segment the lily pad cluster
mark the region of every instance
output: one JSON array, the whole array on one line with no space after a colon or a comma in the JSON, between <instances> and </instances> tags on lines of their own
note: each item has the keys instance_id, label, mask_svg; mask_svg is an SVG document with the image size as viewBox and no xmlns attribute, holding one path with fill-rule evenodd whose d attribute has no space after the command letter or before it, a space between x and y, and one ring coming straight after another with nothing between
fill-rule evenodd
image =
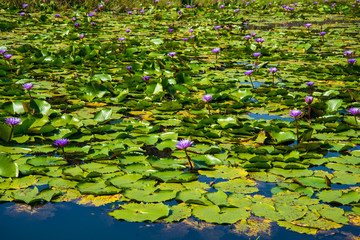
<instances>
[{"instance_id":1,"label":"lily pad cluster","mask_svg":"<svg viewBox=\"0 0 360 240\"><path fill-rule=\"evenodd\" d=\"M214 224L234 224L234 232L246 233L258 223L268 226L272 222L296 232L311 234L340 228L349 224L357 225L360 218L359 126L356 118L360 105L359 62L350 59L358 59L359 4L305 3L287 6L257 2L226 4L215 3L204 6L193 1L195 5L183 6L153 4L140 10L113 11L110 2L97 7L95 11L75 6L73 10L59 13L51 2L27 7L22 15L15 6L1 5L0 28L4 36L0 40L0 202L23 202L30 205L69 201L97 206L115 204L108 214L116 219L137 222L177 222L192 218Z\"/></svg>"}]
</instances>

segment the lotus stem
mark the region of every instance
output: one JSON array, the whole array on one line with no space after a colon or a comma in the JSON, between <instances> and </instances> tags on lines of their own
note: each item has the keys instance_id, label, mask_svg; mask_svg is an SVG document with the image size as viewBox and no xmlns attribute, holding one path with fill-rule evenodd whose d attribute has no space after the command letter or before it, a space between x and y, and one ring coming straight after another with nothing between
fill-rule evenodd
<instances>
[{"instance_id":1,"label":"lotus stem","mask_svg":"<svg viewBox=\"0 0 360 240\"><path fill-rule=\"evenodd\" d=\"M252 86L253 90L254 89L254 85L250 75L249 74L249 78L251 82Z\"/></svg>"},{"instance_id":2,"label":"lotus stem","mask_svg":"<svg viewBox=\"0 0 360 240\"><path fill-rule=\"evenodd\" d=\"M64 149L64 147L61 147L64 159L67 160Z\"/></svg>"},{"instance_id":3,"label":"lotus stem","mask_svg":"<svg viewBox=\"0 0 360 240\"><path fill-rule=\"evenodd\" d=\"M356 115L354 115L356 127L358 125Z\"/></svg>"},{"instance_id":4,"label":"lotus stem","mask_svg":"<svg viewBox=\"0 0 360 240\"><path fill-rule=\"evenodd\" d=\"M299 144L299 137L298 126L298 122L296 117L295 119L296 125L297 139L297 144Z\"/></svg>"},{"instance_id":5,"label":"lotus stem","mask_svg":"<svg viewBox=\"0 0 360 240\"><path fill-rule=\"evenodd\" d=\"M308 122L311 122L311 117L310 116L311 112L311 108L309 103L308 105Z\"/></svg>"},{"instance_id":6,"label":"lotus stem","mask_svg":"<svg viewBox=\"0 0 360 240\"><path fill-rule=\"evenodd\" d=\"M185 153L190 166L190 169L193 169L193 165L191 161L191 159L188 155L186 148L184 149L185 151Z\"/></svg>"},{"instance_id":7,"label":"lotus stem","mask_svg":"<svg viewBox=\"0 0 360 240\"><path fill-rule=\"evenodd\" d=\"M209 102L207 102L208 111L209 117L211 115Z\"/></svg>"},{"instance_id":8,"label":"lotus stem","mask_svg":"<svg viewBox=\"0 0 360 240\"><path fill-rule=\"evenodd\" d=\"M11 129L8 141L9 143L11 141L14 128L14 124L13 126L12 124Z\"/></svg>"}]
</instances>

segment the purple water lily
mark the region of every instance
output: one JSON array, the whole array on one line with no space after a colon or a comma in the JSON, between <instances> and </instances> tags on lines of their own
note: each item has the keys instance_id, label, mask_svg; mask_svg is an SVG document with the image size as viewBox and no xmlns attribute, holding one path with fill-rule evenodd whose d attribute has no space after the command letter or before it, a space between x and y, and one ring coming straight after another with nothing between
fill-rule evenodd
<instances>
[{"instance_id":1,"label":"purple water lily","mask_svg":"<svg viewBox=\"0 0 360 240\"><path fill-rule=\"evenodd\" d=\"M63 147L69 143L69 139L58 139L56 140L55 140L54 144L53 142L54 145L59 147Z\"/></svg>"},{"instance_id":2,"label":"purple water lily","mask_svg":"<svg viewBox=\"0 0 360 240\"><path fill-rule=\"evenodd\" d=\"M240 11L239 9L235 9L234 12L236 12L236 13Z\"/></svg>"},{"instance_id":3,"label":"purple water lily","mask_svg":"<svg viewBox=\"0 0 360 240\"><path fill-rule=\"evenodd\" d=\"M258 57L262 54L259 52L255 52L257 53L253 53L253 56L257 58Z\"/></svg>"},{"instance_id":4,"label":"purple water lily","mask_svg":"<svg viewBox=\"0 0 360 240\"><path fill-rule=\"evenodd\" d=\"M207 102L211 101L212 97L212 95L208 94L206 96L205 94L202 98L202 101L203 99L206 103Z\"/></svg>"},{"instance_id":5,"label":"purple water lily","mask_svg":"<svg viewBox=\"0 0 360 240\"><path fill-rule=\"evenodd\" d=\"M84 34L80 34L79 37L81 39L85 38L84 37Z\"/></svg>"},{"instance_id":6,"label":"purple water lily","mask_svg":"<svg viewBox=\"0 0 360 240\"><path fill-rule=\"evenodd\" d=\"M305 101L308 105L308 122L312 121L311 120L311 108L310 104L313 102L314 98L311 96L306 96L305 99Z\"/></svg>"},{"instance_id":7,"label":"purple water lily","mask_svg":"<svg viewBox=\"0 0 360 240\"><path fill-rule=\"evenodd\" d=\"M125 41L125 38L122 37L117 40L119 41Z\"/></svg>"},{"instance_id":8,"label":"purple water lily","mask_svg":"<svg viewBox=\"0 0 360 240\"><path fill-rule=\"evenodd\" d=\"M7 50L5 49L0 49L0 54L3 54L7 52Z\"/></svg>"},{"instance_id":9,"label":"purple water lily","mask_svg":"<svg viewBox=\"0 0 360 240\"><path fill-rule=\"evenodd\" d=\"M348 59L348 61L346 61L350 64L355 64L357 60L355 59ZM5 56L5 55L4 54L4 56Z\"/></svg>"},{"instance_id":10,"label":"purple water lily","mask_svg":"<svg viewBox=\"0 0 360 240\"><path fill-rule=\"evenodd\" d=\"M143 10L140 10L139 13L142 14L146 11Z\"/></svg>"},{"instance_id":11,"label":"purple water lily","mask_svg":"<svg viewBox=\"0 0 360 240\"><path fill-rule=\"evenodd\" d=\"M64 150L65 144L66 146L69 142L69 139L57 139L53 144L56 146L61 148L62 150L64 159L67 160Z\"/></svg>"},{"instance_id":12,"label":"purple water lily","mask_svg":"<svg viewBox=\"0 0 360 240\"><path fill-rule=\"evenodd\" d=\"M248 40L249 39L252 37L250 35L246 35L244 38Z\"/></svg>"},{"instance_id":13,"label":"purple water lily","mask_svg":"<svg viewBox=\"0 0 360 240\"><path fill-rule=\"evenodd\" d=\"M176 52L171 52L167 54L171 57L174 57L176 54Z\"/></svg>"},{"instance_id":14,"label":"purple water lily","mask_svg":"<svg viewBox=\"0 0 360 240\"><path fill-rule=\"evenodd\" d=\"M93 17L94 15L94 13L90 13L89 12L88 17Z\"/></svg>"},{"instance_id":15,"label":"purple water lily","mask_svg":"<svg viewBox=\"0 0 360 240\"><path fill-rule=\"evenodd\" d=\"M129 29L124 30L127 32L125 33L130 33L132 31Z\"/></svg>"},{"instance_id":16,"label":"purple water lily","mask_svg":"<svg viewBox=\"0 0 360 240\"><path fill-rule=\"evenodd\" d=\"M261 43L262 43L266 40L261 38L260 38L256 38L255 41Z\"/></svg>"},{"instance_id":17,"label":"purple water lily","mask_svg":"<svg viewBox=\"0 0 360 240\"><path fill-rule=\"evenodd\" d=\"M256 35L256 33L250 33L251 37L255 37Z\"/></svg>"},{"instance_id":18,"label":"purple water lily","mask_svg":"<svg viewBox=\"0 0 360 240\"><path fill-rule=\"evenodd\" d=\"M221 28L221 26L216 26L215 25L214 30L217 30Z\"/></svg>"},{"instance_id":19,"label":"purple water lily","mask_svg":"<svg viewBox=\"0 0 360 240\"><path fill-rule=\"evenodd\" d=\"M14 127L22 122L21 119L17 118L9 118L5 119L8 125L9 124L11 127L11 129L9 137L8 142L10 142L13 134Z\"/></svg>"},{"instance_id":20,"label":"purple water lily","mask_svg":"<svg viewBox=\"0 0 360 240\"><path fill-rule=\"evenodd\" d=\"M249 76L250 81L252 85L253 90L254 89L254 85L250 75L253 73L253 70L248 70L243 73L248 76Z\"/></svg>"},{"instance_id":21,"label":"purple water lily","mask_svg":"<svg viewBox=\"0 0 360 240\"><path fill-rule=\"evenodd\" d=\"M25 14L25 12L21 12L20 11L19 16L24 16Z\"/></svg>"},{"instance_id":22,"label":"purple water lily","mask_svg":"<svg viewBox=\"0 0 360 240\"><path fill-rule=\"evenodd\" d=\"M179 140L175 146L178 149L182 149L184 150L191 169L193 168L193 165L189 156L188 155L187 148L191 146L193 143L194 142L188 139L182 139L184 140Z\"/></svg>"},{"instance_id":23,"label":"purple water lily","mask_svg":"<svg viewBox=\"0 0 360 240\"><path fill-rule=\"evenodd\" d=\"M187 38L182 38L182 41L187 41L189 39Z\"/></svg>"},{"instance_id":24,"label":"purple water lily","mask_svg":"<svg viewBox=\"0 0 360 240\"><path fill-rule=\"evenodd\" d=\"M275 73L277 72L277 68L270 68L269 71L269 73L271 73L273 77L273 86L275 83L274 84L275 79Z\"/></svg>"},{"instance_id":25,"label":"purple water lily","mask_svg":"<svg viewBox=\"0 0 360 240\"><path fill-rule=\"evenodd\" d=\"M148 81L151 77L152 76L145 76L142 78L144 81Z\"/></svg>"},{"instance_id":26,"label":"purple water lily","mask_svg":"<svg viewBox=\"0 0 360 240\"><path fill-rule=\"evenodd\" d=\"M130 71L132 68L132 66L127 66L126 69Z\"/></svg>"},{"instance_id":27,"label":"purple water lily","mask_svg":"<svg viewBox=\"0 0 360 240\"><path fill-rule=\"evenodd\" d=\"M55 14L55 18L59 18L60 16L60 14Z\"/></svg>"},{"instance_id":28,"label":"purple water lily","mask_svg":"<svg viewBox=\"0 0 360 240\"><path fill-rule=\"evenodd\" d=\"M34 85L31 83L26 83L22 85L25 90L27 90L31 89Z\"/></svg>"},{"instance_id":29,"label":"purple water lily","mask_svg":"<svg viewBox=\"0 0 360 240\"><path fill-rule=\"evenodd\" d=\"M220 48L215 48L211 50L213 51L211 52L215 53L219 53L220 52Z\"/></svg>"},{"instance_id":30,"label":"purple water lily","mask_svg":"<svg viewBox=\"0 0 360 240\"><path fill-rule=\"evenodd\" d=\"M354 54L354 52L350 51L346 51L345 50L344 55L348 57L349 56L350 56Z\"/></svg>"},{"instance_id":31,"label":"purple water lily","mask_svg":"<svg viewBox=\"0 0 360 240\"><path fill-rule=\"evenodd\" d=\"M299 110L291 110L289 114L291 116L296 118L297 117L303 113Z\"/></svg>"},{"instance_id":32,"label":"purple water lily","mask_svg":"<svg viewBox=\"0 0 360 240\"><path fill-rule=\"evenodd\" d=\"M76 23L74 24L76 28L77 27L78 27L82 24L80 23Z\"/></svg>"},{"instance_id":33,"label":"purple water lily","mask_svg":"<svg viewBox=\"0 0 360 240\"><path fill-rule=\"evenodd\" d=\"M313 25L309 23L307 24L305 24L306 29L307 28L309 28Z\"/></svg>"},{"instance_id":34,"label":"purple water lily","mask_svg":"<svg viewBox=\"0 0 360 240\"><path fill-rule=\"evenodd\" d=\"M134 13L132 11L128 11L128 12L126 13L130 15Z\"/></svg>"},{"instance_id":35,"label":"purple water lily","mask_svg":"<svg viewBox=\"0 0 360 240\"><path fill-rule=\"evenodd\" d=\"M354 115L356 125L358 125L357 122L356 114L357 116L360 112L360 109L356 107L353 107L349 109L348 112Z\"/></svg>"},{"instance_id":36,"label":"purple water lily","mask_svg":"<svg viewBox=\"0 0 360 240\"><path fill-rule=\"evenodd\" d=\"M171 32L175 29L168 29L169 32Z\"/></svg>"},{"instance_id":37,"label":"purple water lily","mask_svg":"<svg viewBox=\"0 0 360 240\"><path fill-rule=\"evenodd\" d=\"M195 29L189 29L189 33L192 33L194 30Z\"/></svg>"},{"instance_id":38,"label":"purple water lily","mask_svg":"<svg viewBox=\"0 0 360 240\"><path fill-rule=\"evenodd\" d=\"M328 33L326 32L320 32L319 35L321 36L323 36Z\"/></svg>"},{"instance_id":39,"label":"purple water lily","mask_svg":"<svg viewBox=\"0 0 360 240\"><path fill-rule=\"evenodd\" d=\"M291 116L295 118L296 125L297 139L297 143L299 143L299 136L298 127L298 123L297 121L298 117L303 113L299 110L291 110L289 114Z\"/></svg>"},{"instance_id":40,"label":"purple water lily","mask_svg":"<svg viewBox=\"0 0 360 240\"><path fill-rule=\"evenodd\" d=\"M311 104L312 103L314 98L311 96L306 96L305 99L305 101L307 104Z\"/></svg>"},{"instance_id":41,"label":"purple water lily","mask_svg":"<svg viewBox=\"0 0 360 240\"><path fill-rule=\"evenodd\" d=\"M224 5L220 5L219 8L224 8Z\"/></svg>"},{"instance_id":42,"label":"purple water lily","mask_svg":"<svg viewBox=\"0 0 360 240\"><path fill-rule=\"evenodd\" d=\"M7 123L8 124L12 126L14 126L20 124L22 122L20 118L15 118L15 117L13 118L9 118L5 119Z\"/></svg>"},{"instance_id":43,"label":"purple water lily","mask_svg":"<svg viewBox=\"0 0 360 240\"><path fill-rule=\"evenodd\" d=\"M22 7L24 8L26 8L30 5L26 4L23 4Z\"/></svg>"},{"instance_id":44,"label":"purple water lily","mask_svg":"<svg viewBox=\"0 0 360 240\"><path fill-rule=\"evenodd\" d=\"M93 26L95 26L97 24L94 22L89 23Z\"/></svg>"},{"instance_id":45,"label":"purple water lily","mask_svg":"<svg viewBox=\"0 0 360 240\"><path fill-rule=\"evenodd\" d=\"M74 21L78 20L74 17L70 20Z\"/></svg>"}]
</instances>

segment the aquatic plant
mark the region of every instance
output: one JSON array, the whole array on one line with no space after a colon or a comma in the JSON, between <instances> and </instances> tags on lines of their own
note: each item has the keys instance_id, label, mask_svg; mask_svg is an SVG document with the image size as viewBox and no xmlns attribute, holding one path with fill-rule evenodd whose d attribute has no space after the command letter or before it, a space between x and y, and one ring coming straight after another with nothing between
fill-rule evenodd
<instances>
[{"instance_id":1,"label":"aquatic plant","mask_svg":"<svg viewBox=\"0 0 360 240\"><path fill-rule=\"evenodd\" d=\"M13 134L14 127L22 122L21 119L17 118L9 118L5 119L7 123L8 124L12 127L11 128L9 136L8 142L10 142Z\"/></svg>"},{"instance_id":2,"label":"aquatic plant","mask_svg":"<svg viewBox=\"0 0 360 240\"><path fill-rule=\"evenodd\" d=\"M252 88L254 88L254 86L253 82L251 78L251 74L253 73L253 70L247 70L249 71L245 71L244 74L248 76L249 76L250 81L252 85Z\"/></svg>"},{"instance_id":3,"label":"aquatic plant","mask_svg":"<svg viewBox=\"0 0 360 240\"><path fill-rule=\"evenodd\" d=\"M65 146L69 143L69 139L63 138L65 139L59 139L55 140L55 142L53 144L58 147L61 148L63 154L63 158L66 160L67 160L64 149Z\"/></svg>"},{"instance_id":4,"label":"aquatic plant","mask_svg":"<svg viewBox=\"0 0 360 240\"><path fill-rule=\"evenodd\" d=\"M191 159L188 154L187 148L191 146L193 143L194 142L188 139L182 139L184 140L179 140L175 146L175 147L179 149L183 149L185 152L186 157L190 166L190 169L193 169L194 166L193 165Z\"/></svg>"},{"instance_id":5,"label":"aquatic plant","mask_svg":"<svg viewBox=\"0 0 360 240\"><path fill-rule=\"evenodd\" d=\"M297 143L299 143L299 138L298 123L298 117L303 113L299 110L291 110L289 114L291 116L295 118L296 126L297 139Z\"/></svg>"},{"instance_id":6,"label":"aquatic plant","mask_svg":"<svg viewBox=\"0 0 360 240\"><path fill-rule=\"evenodd\" d=\"M208 108L208 112L209 116L211 115L209 102L211 101L212 97L212 95L208 94L206 96L205 94L202 98L202 100L206 102Z\"/></svg>"}]
</instances>

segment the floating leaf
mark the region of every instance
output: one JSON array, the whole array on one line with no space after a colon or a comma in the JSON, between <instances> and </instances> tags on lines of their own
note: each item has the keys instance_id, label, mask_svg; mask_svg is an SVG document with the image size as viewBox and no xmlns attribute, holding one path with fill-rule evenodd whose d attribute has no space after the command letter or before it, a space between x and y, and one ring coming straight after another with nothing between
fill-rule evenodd
<instances>
[{"instance_id":1,"label":"floating leaf","mask_svg":"<svg viewBox=\"0 0 360 240\"><path fill-rule=\"evenodd\" d=\"M159 204L152 204L134 203L130 203L128 204L124 204L121 208L123 209L113 211L108 214L119 220L125 220L131 222L139 222L148 221L153 222L161 218L167 217L169 215L170 209L169 207L163 204L157 203Z\"/></svg>"}]
</instances>

